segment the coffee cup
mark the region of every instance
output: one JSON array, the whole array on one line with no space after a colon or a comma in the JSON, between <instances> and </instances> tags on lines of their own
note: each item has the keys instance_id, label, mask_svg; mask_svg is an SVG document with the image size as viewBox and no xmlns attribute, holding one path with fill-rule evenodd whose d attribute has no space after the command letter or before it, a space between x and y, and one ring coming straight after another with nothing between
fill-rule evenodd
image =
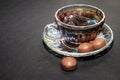
<instances>
[{"instance_id":1,"label":"coffee cup","mask_svg":"<svg viewBox=\"0 0 120 80\"><path fill-rule=\"evenodd\" d=\"M62 36L64 40L64 42L70 45L79 45L80 43L87 42L94 40L97 36L103 29L103 25L105 21L105 16L104 12L100 9L94 6L85 4L74 4L70 5L64 6L58 9L55 13L55 23L57 26L57 30L59 30L62 34Z\"/></svg>"}]
</instances>

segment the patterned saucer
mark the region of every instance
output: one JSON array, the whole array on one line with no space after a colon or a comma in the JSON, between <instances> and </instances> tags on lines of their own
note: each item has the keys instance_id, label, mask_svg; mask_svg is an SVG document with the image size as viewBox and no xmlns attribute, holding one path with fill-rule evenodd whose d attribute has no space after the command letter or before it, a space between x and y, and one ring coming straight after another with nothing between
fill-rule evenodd
<instances>
[{"instance_id":1,"label":"patterned saucer","mask_svg":"<svg viewBox=\"0 0 120 80\"><path fill-rule=\"evenodd\" d=\"M84 57L94 55L99 53L103 51L107 48L110 47L111 42L112 44L113 38L113 32L111 28L106 24L103 25L103 29L104 28L102 32L101 31L99 35L97 35L97 39L98 37L100 38L104 38L106 41L106 45L100 49L93 51L84 53L80 53L79 54L78 49L77 47L73 47L68 45L64 42L64 37L63 39L62 34L58 29L57 31L57 25L55 23L51 23L47 25L46 25L43 32L43 40L47 47L51 48L50 49L58 54L60 54L66 56L80 57Z\"/></svg>"}]
</instances>

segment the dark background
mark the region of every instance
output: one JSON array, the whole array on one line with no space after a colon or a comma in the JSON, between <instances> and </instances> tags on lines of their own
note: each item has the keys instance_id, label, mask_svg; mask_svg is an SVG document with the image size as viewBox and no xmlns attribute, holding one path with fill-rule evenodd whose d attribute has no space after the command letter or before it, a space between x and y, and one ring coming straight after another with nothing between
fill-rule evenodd
<instances>
[{"instance_id":1,"label":"dark background","mask_svg":"<svg viewBox=\"0 0 120 80\"><path fill-rule=\"evenodd\" d=\"M4 0L0 0L0 80L120 80L120 39L119 35L120 31L120 0L53 0ZM42 41L42 33L45 25L49 23L54 22L54 14L57 9L63 6L70 4L74 4L75 3L87 4L96 6L100 8L105 12L106 16L106 22L112 29L114 33L114 43L111 49L103 56L95 59L83 61L79 61L78 64L78 69L72 72L66 72L62 70L60 66L61 58L56 57L48 52L45 48Z\"/></svg>"}]
</instances>

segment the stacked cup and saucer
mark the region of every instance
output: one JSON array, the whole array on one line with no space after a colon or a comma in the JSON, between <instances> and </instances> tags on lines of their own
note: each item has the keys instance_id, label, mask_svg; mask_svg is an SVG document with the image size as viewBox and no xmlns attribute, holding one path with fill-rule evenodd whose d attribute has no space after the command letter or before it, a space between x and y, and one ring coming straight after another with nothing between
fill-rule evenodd
<instances>
[{"instance_id":1,"label":"stacked cup and saucer","mask_svg":"<svg viewBox=\"0 0 120 80\"><path fill-rule=\"evenodd\" d=\"M94 6L85 4L74 4L70 5L64 6L58 9L55 13L55 22L51 23L46 25L43 32L43 40L46 46L57 54L65 56L80 57L85 57L97 54L103 51L109 47L113 41L113 32L111 28L105 23L105 16L104 12L100 9ZM88 52L80 52L78 47L83 43L86 42L91 42L97 38L101 38L105 40L106 44L105 46L99 49Z\"/></svg>"}]
</instances>

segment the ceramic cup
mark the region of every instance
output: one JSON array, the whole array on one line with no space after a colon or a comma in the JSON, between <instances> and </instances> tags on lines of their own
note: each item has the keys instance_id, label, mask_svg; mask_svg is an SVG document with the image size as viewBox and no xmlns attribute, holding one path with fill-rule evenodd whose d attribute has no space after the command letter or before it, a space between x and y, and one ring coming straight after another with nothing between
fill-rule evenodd
<instances>
[{"instance_id":1,"label":"ceramic cup","mask_svg":"<svg viewBox=\"0 0 120 80\"><path fill-rule=\"evenodd\" d=\"M70 45L78 45L83 42L87 42L95 39L96 37L100 32L103 28L103 25L105 21L105 16L104 12L100 9L94 6L89 5L85 4L71 4L73 5L69 5L62 7L55 12L55 22L58 27L58 30L62 32L62 36L64 39L64 41ZM87 17L88 17L92 20L89 20L89 22L92 21L90 22L94 21L94 24L78 25L78 26L66 23L65 24L64 18L71 15L75 15L73 14L77 14Z\"/></svg>"}]
</instances>

